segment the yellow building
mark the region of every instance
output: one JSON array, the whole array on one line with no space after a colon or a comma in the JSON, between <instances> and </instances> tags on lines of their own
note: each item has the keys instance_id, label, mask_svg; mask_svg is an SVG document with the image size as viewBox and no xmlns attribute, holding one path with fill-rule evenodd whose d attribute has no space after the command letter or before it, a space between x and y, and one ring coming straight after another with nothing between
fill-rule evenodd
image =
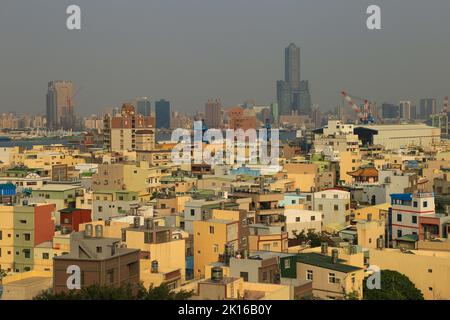
<instances>
[{"instance_id":1,"label":"yellow building","mask_svg":"<svg viewBox=\"0 0 450 320\"><path fill-rule=\"evenodd\" d=\"M14 206L5 206L1 205L0 208L0 264L0 268L8 272L15 269L13 267L14 257L14 213Z\"/></svg>"},{"instance_id":2,"label":"yellow building","mask_svg":"<svg viewBox=\"0 0 450 320\"><path fill-rule=\"evenodd\" d=\"M422 293L425 299L430 300L446 300L450 299L450 252L418 250L414 250L412 254L404 253L397 249L386 249L379 250L375 249L370 250L370 264L378 266L382 269L394 270L403 274L409 278Z\"/></svg>"},{"instance_id":3,"label":"yellow building","mask_svg":"<svg viewBox=\"0 0 450 320\"><path fill-rule=\"evenodd\" d=\"M377 239L381 237L381 238L385 239L385 219L381 220L356 220L357 237L358 241L358 245L364 248L369 248L373 249L377 247Z\"/></svg>"},{"instance_id":4,"label":"yellow building","mask_svg":"<svg viewBox=\"0 0 450 320\"><path fill-rule=\"evenodd\" d=\"M35 247L33 251L34 255L34 265L33 270L47 272L53 272L53 257L61 255L70 253L70 235L57 233L53 238L53 242L45 242Z\"/></svg>"},{"instance_id":5,"label":"yellow building","mask_svg":"<svg viewBox=\"0 0 450 320\"><path fill-rule=\"evenodd\" d=\"M345 151L341 151L339 154L340 159L339 163L340 177L340 181L341 181L347 184L351 184L353 178L348 173L348 172L352 172L358 169L361 165L361 156L359 152Z\"/></svg>"},{"instance_id":6,"label":"yellow building","mask_svg":"<svg viewBox=\"0 0 450 320\"><path fill-rule=\"evenodd\" d=\"M229 210L213 210L211 219L203 221L194 221L193 225L194 233L194 274L196 278L205 276L205 266L219 260L219 255L224 253L226 245L230 247L233 252L237 251L244 246L246 246L246 222L241 221L243 217L242 212Z\"/></svg>"},{"instance_id":7,"label":"yellow building","mask_svg":"<svg viewBox=\"0 0 450 320\"><path fill-rule=\"evenodd\" d=\"M369 218L373 220L384 220L387 218L387 214L389 209L391 205L388 203L384 203L382 204L365 207L354 210L352 208L351 212L351 216L353 219L368 220Z\"/></svg>"}]
</instances>

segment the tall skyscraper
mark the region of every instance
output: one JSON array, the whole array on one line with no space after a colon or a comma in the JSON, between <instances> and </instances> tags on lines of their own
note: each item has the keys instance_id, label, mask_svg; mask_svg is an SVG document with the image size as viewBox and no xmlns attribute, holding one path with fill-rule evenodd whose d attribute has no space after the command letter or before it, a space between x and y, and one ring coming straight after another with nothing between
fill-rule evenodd
<instances>
[{"instance_id":1,"label":"tall skyscraper","mask_svg":"<svg viewBox=\"0 0 450 320\"><path fill-rule=\"evenodd\" d=\"M163 99L160 100L155 102L155 108L156 124L156 128L161 129L163 128L168 129L170 128L171 118L171 111L170 102Z\"/></svg>"},{"instance_id":2,"label":"tall skyscraper","mask_svg":"<svg viewBox=\"0 0 450 320\"><path fill-rule=\"evenodd\" d=\"M74 87L72 81L58 81L49 81L48 86L46 104L47 127L50 129L72 129L74 124L74 104L73 100L74 92Z\"/></svg>"},{"instance_id":3,"label":"tall skyscraper","mask_svg":"<svg viewBox=\"0 0 450 320\"><path fill-rule=\"evenodd\" d=\"M138 113L143 115L146 116L150 116L151 114L151 104L150 100L146 97L143 97L137 100L137 109Z\"/></svg>"},{"instance_id":4,"label":"tall skyscraper","mask_svg":"<svg viewBox=\"0 0 450 320\"><path fill-rule=\"evenodd\" d=\"M434 98L427 98L425 99L421 99L420 101L419 118L423 120L428 120L432 114L436 114L436 99Z\"/></svg>"},{"instance_id":5,"label":"tall skyscraper","mask_svg":"<svg viewBox=\"0 0 450 320\"><path fill-rule=\"evenodd\" d=\"M300 82L299 101L298 108L299 114L304 115L309 115L311 112L311 97L309 89L309 81L305 80L304 80Z\"/></svg>"},{"instance_id":6,"label":"tall skyscraper","mask_svg":"<svg viewBox=\"0 0 450 320\"><path fill-rule=\"evenodd\" d=\"M285 48L285 77L284 81L281 80L277 81L277 103L278 101L280 115L289 115L293 112L303 115L311 115L311 98L309 90L309 85L308 81L301 81L300 74L300 48L293 43L292 42L289 46Z\"/></svg>"},{"instance_id":7,"label":"tall skyscraper","mask_svg":"<svg viewBox=\"0 0 450 320\"><path fill-rule=\"evenodd\" d=\"M297 90L298 92L300 89L300 48L293 43L292 43L287 47L285 49L285 80L293 91Z\"/></svg>"},{"instance_id":8,"label":"tall skyscraper","mask_svg":"<svg viewBox=\"0 0 450 320\"><path fill-rule=\"evenodd\" d=\"M290 115L292 110L291 111L292 101L291 92L289 84L285 81L281 80L277 80L277 98L279 114L282 115Z\"/></svg>"},{"instance_id":9,"label":"tall skyscraper","mask_svg":"<svg viewBox=\"0 0 450 320\"><path fill-rule=\"evenodd\" d=\"M216 99L215 101L209 100L208 101L205 105L205 121L206 125L208 128L219 129L222 125L222 107L220 101Z\"/></svg>"}]
</instances>

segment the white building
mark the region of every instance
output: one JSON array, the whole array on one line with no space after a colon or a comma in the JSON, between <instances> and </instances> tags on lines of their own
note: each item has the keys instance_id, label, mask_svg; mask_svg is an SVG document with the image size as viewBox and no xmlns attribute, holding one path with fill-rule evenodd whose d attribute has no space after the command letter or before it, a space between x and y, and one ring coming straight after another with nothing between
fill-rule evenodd
<instances>
[{"instance_id":1,"label":"white building","mask_svg":"<svg viewBox=\"0 0 450 320\"><path fill-rule=\"evenodd\" d=\"M345 225L349 222L350 202L350 192L345 191L337 189L330 189L317 192L315 192L313 198L313 207L314 211L319 211L323 213L322 219L324 228L330 225Z\"/></svg>"},{"instance_id":2,"label":"white building","mask_svg":"<svg viewBox=\"0 0 450 320\"><path fill-rule=\"evenodd\" d=\"M440 129L422 124L403 124L397 125L362 125L355 128L354 131L357 134L364 145L382 145L387 150L394 150L410 146L418 146L428 148L432 145L440 143Z\"/></svg>"},{"instance_id":3,"label":"white building","mask_svg":"<svg viewBox=\"0 0 450 320\"><path fill-rule=\"evenodd\" d=\"M286 205L285 208L284 215L286 218L285 222L286 224L286 229L289 238L294 238L294 231L299 233L303 231L306 233L311 230L316 233L321 232L322 228L322 212L300 209L298 205Z\"/></svg>"},{"instance_id":4,"label":"white building","mask_svg":"<svg viewBox=\"0 0 450 320\"><path fill-rule=\"evenodd\" d=\"M406 235L415 235L419 236L419 216L426 214L434 214L435 210L434 195L431 193L405 193L401 194L391 194L391 201L392 209L390 221L391 221L390 228L390 237L393 241Z\"/></svg>"}]
</instances>

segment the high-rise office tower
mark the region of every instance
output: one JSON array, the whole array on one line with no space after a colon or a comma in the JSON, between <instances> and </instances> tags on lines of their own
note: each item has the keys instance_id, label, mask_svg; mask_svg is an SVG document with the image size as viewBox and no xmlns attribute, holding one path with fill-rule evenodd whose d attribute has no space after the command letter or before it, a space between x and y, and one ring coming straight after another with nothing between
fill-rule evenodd
<instances>
[{"instance_id":1,"label":"high-rise office tower","mask_svg":"<svg viewBox=\"0 0 450 320\"><path fill-rule=\"evenodd\" d=\"M293 43L292 42L289 46L285 48L285 77L284 81L277 81L277 103L278 101L280 115L289 115L293 112L303 115L311 115L311 98L309 90L309 85L308 81L300 81L300 48Z\"/></svg>"},{"instance_id":2,"label":"high-rise office tower","mask_svg":"<svg viewBox=\"0 0 450 320\"><path fill-rule=\"evenodd\" d=\"M436 114L436 99L434 98L427 98L425 99L421 99L420 101L419 118L423 120L428 120L429 118L432 114Z\"/></svg>"},{"instance_id":3,"label":"high-rise office tower","mask_svg":"<svg viewBox=\"0 0 450 320\"><path fill-rule=\"evenodd\" d=\"M300 82L299 100L298 107L299 114L304 115L310 115L311 111L311 97L309 89L309 81L305 80Z\"/></svg>"},{"instance_id":4,"label":"high-rise office tower","mask_svg":"<svg viewBox=\"0 0 450 320\"><path fill-rule=\"evenodd\" d=\"M47 127L50 129L71 129L74 124L74 104L73 100L74 92L74 87L72 81L61 81L52 81L48 83L48 87L46 99L46 105Z\"/></svg>"},{"instance_id":5,"label":"high-rise office tower","mask_svg":"<svg viewBox=\"0 0 450 320\"><path fill-rule=\"evenodd\" d=\"M285 81L281 80L277 80L277 98L279 114L282 115L290 115L291 113L291 109L292 101L291 92L289 84Z\"/></svg>"},{"instance_id":6,"label":"high-rise office tower","mask_svg":"<svg viewBox=\"0 0 450 320\"><path fill-rule=\"evenodd\" d=\"M215 129L219 129L222 125L222 107L220 101L216 99L215 101L209 100L208 101L205 105L205 122L207 127L210 128Z\"/></svg>"},{"instance_id":7,"label":"high-rise office tower","mask_svg":"<svg viewBox=\"0 0 450 320\"><path fill-rule=\"evenodd\" d=\"M412 119L411 112L411 101L400 101L399 105L400 107L400 118L407 121Z\"/></svg>"},{"instance_id":8,"label":"high-rise office tower","mask_svg":"<svg viewBox=\"0 0 450 320\"><path fill-rule=\"evenodd\" d=\"M168 129L170 128L171 118L171 109L170 102L166 100L162 99L160 100L155 102L155 108L156 124L156 128L161 129L163 128Z\"/></svg>"},{"instance_id":9,"label":"high-rise office tower","mask_svg":"<svg viewBox=\"0 0 450 320\"><path fill-rule=\"evenodd\" d=\"M137 109L138 113L143 115L146 116L150 116L151 114L151 104L150 100L146 97L143 97L137 100Z\"/></svg>"},{"instance_id":10,"label":"high-rise office tower","mask_svg":"<svg viewBox=\"0 0 450 320\"><path fill-rule=\"evenodd\" d=\"M289 85L292 90L300 90L300 48L293 43L292 43L287 47L285 49L285 80Z\"/></svg>"}]
</instances>

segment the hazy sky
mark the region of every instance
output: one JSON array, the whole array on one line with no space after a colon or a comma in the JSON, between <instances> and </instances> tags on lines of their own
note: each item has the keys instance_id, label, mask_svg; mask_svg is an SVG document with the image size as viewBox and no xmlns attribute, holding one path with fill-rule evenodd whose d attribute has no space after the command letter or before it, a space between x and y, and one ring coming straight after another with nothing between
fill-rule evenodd
<instances>
[{"instance_id":1,"label":"hazy sky","mask_svg":"<svg viewBox=\"0 0 450 320\"><path fill-rule=\"evenodd\" d=\"M293 42L301 47L301 78L309 80L313 101L326 111L342 101L338 92L344 89L357 96L366 97L376 102L397 102L401 99L411 99L415 104L420 97L437 97L439 109L444 96L450 94L450 0L443 0L173 0L0 0L0 112L10 111L44 113L47 81L58 79L73 80L81 89L75 99L76 113L83 115L97 113L109 106L116 106L139 96L150 96L152 101L162 98L170 99L174 109L189 113L203 108L206 99L219 97L226 107L254 98L258 104L268 104L276 99L275 81L284 77L284 47ZM76 4L82 8L82 31L70 31L66 29L66 6ZM369 4L381 5L382 31L371 31L366 28L366 9Z\"/></svg>"}]
</instances>

